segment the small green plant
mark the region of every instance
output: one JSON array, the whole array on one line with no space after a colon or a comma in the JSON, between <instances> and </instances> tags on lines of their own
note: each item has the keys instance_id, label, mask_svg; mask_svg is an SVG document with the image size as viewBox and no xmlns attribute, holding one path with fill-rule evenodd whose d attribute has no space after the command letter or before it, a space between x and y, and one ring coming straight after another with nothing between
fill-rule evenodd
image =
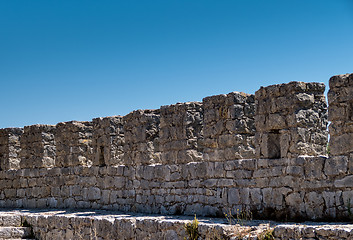
<instances>
[{"instance_id":1,"label":"small green plant","mask_svg":"<svg viewBox=\"0 0 353 240\"><path fill-rule=\"evenodd\" d=\"M184 227L187 234L187 239L185 236L184 240L198 240L198 239L200 235L198 228L198 225L199 223L196 217L196 213L194 219L192 222L187 223L186 222Z\"/></svg>"},{"instance_id":2,"label":"small green plant","mask_svg":"<svg viewBox=\"0 0 353 240\"><path fill-rule=\"evenodd\" d=\"M267 230L258 235L258 239L261 240L273 240L275 239L273 235L273 229L267 229Z\"/></svg>"},{"instance_id":3,"label":"small green plant","mask_svg":"<svg viewBox=\"0 0 353 240\"><path fill-rule=\"evenodd\" d=\"M327 155L330 155L330 146L328 142L327 145Z\"/></svg>"},{"instance_id":4,"label":"small green plant","mask_svg":"<svg viewBox=\"0 0 353 240\"><path fill-rule=\"evenodd\" d=\"M246 209L237 209L235 215L235 217L232 213L231 209L228 209L224 214L227 220L230 225L235 224L239 224L242 226L244 225L245 221L253 220L252 219L252 212Z\"/></svg>"}]
</instances>

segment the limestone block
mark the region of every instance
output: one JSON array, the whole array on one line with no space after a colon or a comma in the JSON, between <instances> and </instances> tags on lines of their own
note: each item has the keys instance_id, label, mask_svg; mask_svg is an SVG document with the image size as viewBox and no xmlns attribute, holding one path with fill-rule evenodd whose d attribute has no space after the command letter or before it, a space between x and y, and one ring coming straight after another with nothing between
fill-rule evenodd
<instances>
[{"instance_id":1,"label":"limestone block","mask_svg":"<svg viewBox=\"0 0 353 240\"><path fill-rule=\"evenodd\" d=\"M304 160L305 160L304 169L304 175L306 178L307 179L325 179L324 174L323 176L323 171L326 159L325 157L305 157Z\"/></svg>"},{"instance_id":2,"label":"limestone block","mask_svg":"<svg viewBox=\"0 0 353 240\"><path fill-rule=\"evenodd\" d=\"M87 193L87 198L85 199L90 200L97 200L101 198L101 190L99 188L95 187L90 187L92 188L84 189L84 194L85 196Z\"/></svg>"},{"instance_id":3,"label":"limestone block","mask_svg":"<svg viewBox=\"0 0 353 240\"><path fill-rule=\"evenodd\" d=\"M71 121L69 122L63 122L56 125L57 129L56 134L56 139L57 145L56 150L57 154L56 167L81 166L91 166L93 157L92 154L92 134L93 126L92 122L85 122Z\"/></svg>"},{"instance_id":4,"label":"limestone block","mask_svg":"<svg viewBox=\"0 0 353 240\"><path fill-rule=\"evenodd\" d=\"M23 129L21 128L7 128L3 129L0 129L0 170L2 170L19 169L20 167L20 138L23 133Z\"/></svg>"},{"instance_id":5,"label":"limestone block","mask_svg":"<svg viewBox=\"0 0 353 240\"><path fill-rule=\"evenodd\" d=\"M98 118L93 119L93 132L92 137L93 139L92 144L94 156L93 159L93 165L99 166L103 166L108 165L108 166L117 165L123 164L124 146L124 139L123 118L120 116L116 116L112 117Z\"/></svg>"},{"instance_id":6,"label":"limestone block","mask_svg":"<svg viewBox=\"0 0 353 240\"><path fill-rule=\"evenodd\" d=\"M349 104L345 103L341 103L334 105L336 104L329 105L328 120L336 122L337 121L345 121L350 119L347 119L347 118L349 111Z\"/></svg>"},{"instance_id":7,"label":"limestone block","mask_svg":"<svg viewBox=\"0 0 353 240\"><path fill-rule=\"evenodd\" d=\"M55 126L49 125L32 125L30 126L25 126L23 134L20 140L21 149L20 154L21 158L20 167L23 168L49 168L54 167L56 159L56 141L54 136L56 132Z\"/></svg>"},{"instance_id":8,"label":"limestone block","mask_svg":"<svg viewBox=\"0 0 353 240\"><path fill-rule=\"evenodd\" d=\"M345 176L344 178L340 179L336 179L334 182L334 186L338 188L352 188L353 186L353 175L348 175L350 176Z\"/></svg>"},{"instance_id":9,"label":"limestone block","mask_svg":"<svg viewBox=\"0 0 353 240\"><path fill-rule=\"evenodd\" d=\"M336 135L330 136L330 145L329 143L330 149L330 154L334 156L345 155L349 153L353 152L353 133L345 133L341 135Z\"/></svg>"},{"instance_id":10,"label":"limestone block","mask_svg":"<svg viewBox=\"0 0 353 240\"><path fill-rule=\"evenodd\" d=\"M286 168L286 174L294 176L300 177L304 175L304 171L303 167L299 166L289 166L287 167Z\"/></svg>"},{"instance_id":11,"label":"limestone block","mask_svg":"<svg viewBox=\"0 0 353 240\"><path fill-rule=\"evenodd\" d=\"M269 130L272 130L285 129L288 124L286 121L285 117L280 114L276 113L273 113L268 115L266 126Z\"/></svg>"},{"instance_id":12,"label":"limestone block","mask_svg":"<svg viewBox=\"0 0 353 240\"><path fill-rule=\"evenodd\" d=\"M320 194L316 192L310 192L306 194L304 199L305 203L305 208L307 216L312 219L319 219L323 216L324 200L321 194Z\"/></svg>"},{"instance_id":13,"label":"limestone block","mask_svg":"<svg viewBox=\"0 0 353 240\"><path fill-rule=\"evenodd\" d=\"M296 214L293 214L293 210L294 212L295 213L300 212L302 215L305 211L304 198L299 192L294 192L289 194L285 197L285 201L286 205L290 206L290 210L292 211L292 216Z\"/></svg>"},{"instance_id":14,"label":"limestone block","mask_svg":"<svg viewBox=\"0 0 353 240\"><path fill-rule=\"evenodd\" d=\"M324 170L325 175L330 176L342 175L347 173L348 167L348 157L344 156L335 156L337 157L333 157L326 159L325 163Z\"/></svg>"}]
</instances>

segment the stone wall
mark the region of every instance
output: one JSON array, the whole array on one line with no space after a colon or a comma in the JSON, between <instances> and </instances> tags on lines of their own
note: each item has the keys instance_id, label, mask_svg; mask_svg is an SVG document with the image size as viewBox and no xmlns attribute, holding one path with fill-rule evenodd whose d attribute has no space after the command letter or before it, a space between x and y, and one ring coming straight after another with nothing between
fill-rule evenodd
<instances>
[{"instance_id":1,"label":"stone wall","mask_svg":"<svg viewBox=\"0 0 353 240\"><path fill-rule=\"evenodd\" d=\"M55 166L56 154L56 145L54 137L56 130L55 126L49 125L33 125L31 126L25 126L23 134L20 139L21 150L20 153L21 159L20 164L20 168L49 168Z\"/></svg>"},{"instance_id":2,"label":"stone wall","mask_svg":"<svg viewBox=\"0 0 353 240\"><path fill-rule=\"evenodd\" d=\"M327 157L327 112L323 84L295 82L263 87L253 95L236 92L204 98L202 102L180 103L162 107L156 110L137 110L125 116L97 118L90 122L71 122L59 123L55 126L37 125L25 127L23 135L17 134L14 143L20 139L20 169L0 172L0 207L109 209L150 213L223 216L224 211L242 209L253 212L254 216L264 218L295 219L343 219L349 216L349 206L353 206L353 169L350 145L341 139L349 138L349 118L343 114L345 121L335 115L339 106L349 106L348 82L352 75L332 77L330 95L333 107L329 106L332 134L330 141L338 139L343 145L331 143L333 157ZM0 144L11 146L0 135ZM10 158L2 161L4 166L10 162ZM335 130L344 123L344 130ZM340 85L335 81L342 81L346 84Z\"/></svg>"},{"instance_id":3,"label":"stone wall","mask_svg":"<svg viewBox=\"0 0 353 240\"><path fill-rule=\"evenodd\" d=\"M5 129L0 129L0 170L20 169L20 151L21 150L20 145L20 138L23 133L23 129L21 128L7 128Z\"/></svg>"},{"instance_id":4,"label":"stone wall","mask_svg":"<svg viewBox=\"0 0 353 240\"><path fill-rule=\"evenodd\" d=\"M123 127L125 139L124 150L124 164L129 165L152 164L161 162L160 157L159 146L160 114L160 110L137 110L123 117Z\"/></svg>"},{"instance_id":5,"label":"stone wall","mask_svg":"<svg viewBox=\"0 0 353 240\"><path fill-rule=\"evenodd\" d=\"M92 143L94 156L93 157L93 165L98 166L103 166L107 165L111 166L123 164L124 149L125 138L124 140L123 120L121 116L116 116L112 117L97 118L93 119L93 141Z\"/></svg>"},{"instance_id":6,"label":"stone wall","mask_svg":"<svg viewBox=\"0 0 353 240\"><path fill-rule=\"evenodd\" d=\"M329 120L331 123L329 127L330 133L330 154L334 156L341 155L350 155L353 151L353 83L353 74L346 74L344 75L333 76L329 81L330 89L328 93L329 111Z\"/></svg>"},{"instance_id":7,"label":"stone wall","mask_svg":"<svg viewBox=\"0 0 353 240\"><path fill-rule=\"evenodd\" d=\"M324 94L325 86L321 83L291 82L287 84L272 85L267 87L262 87L255 93L256 105L256 115L255 119L256 129L256 143L259 147L257 149L257 157L262 158L293 158L302 155L308 155L313 156L322 155L326 155L327 139L327 107Z\"/></svg>"},{"instance_id":8,"label":"stone wall","mask_svg":"<svg viewBox=\"0 0 353 240\"><path fill-rule=\"evenodd\" d=\"M0 207L49 208L79 208L110 209L151 213L220 216L227 210L246 209L253 212L254 217L285 219L320 219L324 218L341 219L349 216L348 208L353 202L352 167L347 157L332 158L320 157L299 157L301 158L275 160L265 159L234 160L222 162L203 162L173 165L152 165L132 167L123 165L115 167L84 167L80 166L67 168L37 169L24 169L13 171L1 171L0 176L1 193L0 198Z\"/></svg>"},{"instance_id":9,"label":"stone wall","mask_svg":"<svg viewBox=\"0 0 353 240\"><path fill-rule=\"evenodd\" d=\"M202 137L203 111L201 103L195 102L191 102L189 103L180 103L168 106L162 106L160 110L160 123L159 144L161 155L161 162L164 164L171 164L201 161L202 159L202 150L199 141Z\"/></svg>"},{"instance_id":10,"label":"stone wall","mask_svg":"<svg viewBox=\"0 0 353 240\"><path fill-rule=\"evenodd\" d=\"M254 137L256 132L254 123L255 111L255 106L254 95L236 92L203 98L204 118L204 127L203 132L204 138L203 142L204 148L204 157L205 161L220 161L236 159L247 159L255 157L255 146Z\"/></svg>"},{"instance_id":11,"label":"stone wall","mask_svg":"<svg viewBox=\"0 0 353 240\"><path fill-rule=\"evenodd\" d=\"M72 166L91 166L93 157L92 144L92 134L93 126L92 122L85 122L72 121L59 123L56 126L57 129L55 137L57 143L56 152L57 157L56 159L55 166L59 167Z\"/></svg>"}]
</instances>

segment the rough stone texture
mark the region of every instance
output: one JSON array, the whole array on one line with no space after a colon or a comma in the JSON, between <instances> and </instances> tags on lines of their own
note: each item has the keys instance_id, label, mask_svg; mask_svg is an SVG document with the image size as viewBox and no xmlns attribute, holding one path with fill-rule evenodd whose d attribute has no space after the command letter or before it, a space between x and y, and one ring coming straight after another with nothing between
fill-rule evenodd
<instances>
[{"instance_id":1,"label":"rough stone texture","mask_svg":"<svg viewBox=\"0 0 353 240\"><path fill-rule=\"evenodd\" d=\"M56 165L57 167L80 166L91 166L93 157L92 142L92 134L93 126L92 122L84 121L85 122L73 121L68 122L63 122L56 125L57 129L55 137L56 138L57 146L56 150L57 156Z\"/></svg>"},{"instance_id":2,"label":"rough stone texture","mask_svg":"<svg viewBox=\"0 0 353 240\"><path fill-rule=\"evenodd\" d=\"M203 99L204 117L204 128L203 132L204 138L203 142L204 148L204 161L220 161L238 159L247 159L255 157L255 146L254 142L255 130L254 120L255 114L255 108L254 95L237 92L232 92L232 93L207 97Z\"/></svg>"},{"instance_id":3,"label":"rough stone texture","mask_svg":"<svg viewBox=\"0 0 353 240\"><path fill-rule=\"evenodd\" d=\"M56 158L56 143L54 137L56 130L55 126L49 125L41 125L37 125L25 126L23 134L21 137L20 142L21 149L20 153L21 159L20 164L20 168L47 168L54 167L55 162Z\"/></svg>"},{"instance_id":4,"label":"rough stone texture","mask_svg":"<svg viewBox=\"0 0 353 240\"><path fill-rule=\"evenodd\" d=\"M331 123L329 127L330 135L330 154L334 156L341 155L348 155L353 152L353 85L353 74L345 74L331 77L329 81L330 89L328 93L329 111L329 120Z\"/></svg>"},{"instance_id":5,"label":"rough stone texture","mask_svg":"<svg viewBox=\"0 0 353 240\"><path fill-rule=\"evenodd\" d=\"M32 230L28 227L23 227L16 226L12 227L0 227L0 239L4 240L5 239L15 240L24 239L29 239L26 237L30 237L31 231Z\"/></svg>"},{"instance_id":6,"label":"rough stone texture","mask_svg":"<svg viewBox=\"0 0 353 240\"><path fill-rule=\"evenodd\" d=\"M91 239L112 240L116 239L123 240L155 240L159 239L168 240L178 240L186 239L187 235L184 226L192 221L193 217L178 216L174 217L156 216L138 214L124 214L120 212L102 211L73 211L51 210L34 211L10 210L2 210L0 213L0 219L9 220L15 216L20 218L19 222L27 221L32 227L36 239L46 240L59 239L75 240L82 239ZM241 229L248 228L247 234L255 233L255 230L259 234L277 223L251 222L249 226L244 227L237 225L227 225L225 219L199 218L198 231L200 235L200 239L212 240L217 239L228 239L232 236L238 236Z\"/></svg>"},{"instance_id":7,"label":"rough stone texture","mask_svg":"<svg viewBox=\"0 0 353 240\"><path fill-rule=\"evenodd\" d=\"M80 166L65 168L39 169L25 169L0 172L0 207L49 208L78 208L109 209L149 213L178 214L205 216L223 216L224 211L230 209L234 212L238 209L250 210L255 218L286 219L344 219L349 217L348 207L353 205L353 179L351 161L346 156L332 158L320 157L302 157L290 159L258 159L236 160L221 162L195 162L183 164L157 165L149 165L105 167L86 167Z\"/></svg>"},{"instance_id":8,"label":"rough stone texture","mask_svg":"<svg viewBox=\"0 0 353 240\"><path fill-rule=\"evenodd\" d=\"M284 224L276 226L273 233L275 240L285 239L283 240L298 239L353 239L353 225L351 224L324 223L305 223L303 224Z\"/></svg>"},{"instance_id":9,"label":"rough stone texture","mask_svg":"<svg viewBox=\"0 0 353 240\"><path fill-rule=\"evenodd\" d=\"M0 129L0 170L20 169L20 138L23 133L23 129L21 128L7 128L3 129Z\"/></svg>"},{"instance_id":10,"label":"rough stone texture","mask_svg":"<svg viewBox=\"0 0 353 240\"><path fill-rule=\"evenodd\" d=\"M27 231L27 237L30 229L17 228L25 220L32 226L34 238L44 240L61 239L74 240L78 239L125 240L153 240L157 239L170 240L180 240L187 239L187 235L184 227L186 223L190 223L193 219L192 217L179 216L169 217L153 215L131 214L124 214L120 212L102 211L82 211L44 210L39 211L17 210L0 210L0 218L4 224L0 226L12 226L18 229ZM241 224L229 224L225 218L221 219L207 218L198 218L199 223L198 228L200 235L200 239L207 240L224 239L237 240L241 239L246 240L270 239L264 237L266 233L271 233L275 240L310 239L332 240L333 239L353 239L353 225L348 223L335 223L307 222L300 224L286 224L270 221L245 221ZM13 224L13 218L16 218L18 225ZM14 233L18 236L19 231Z\"/></svg>"},{"instance_id":11,"label":"rough stone texture","mask_svg":"<svg viewBox=\"0 0 353 240\"><path fill-rule=\"evenodd\" d=\"M125 165L144 165L149 164L160 163L159 142L160 118L160 110L136 110L123 117L123 126L125 138L124 151L124 157L123 157Z\"/></svg>"},{"instance_id":12,"label":"rough stone texture","mask_svg":"<svg viewBox=\"0 0 353 240\"><path fill-rule=\"evenodd\" d=\"M92 143L94 156L93 161L93 165L98 166L111 166L123 164L124 146L125 141L124 137L123 122L121 116L115 116L111 117L97 118L93 119L93 141Z\"/></svg>"},{"instance_id":13,"label":"rough stone texture","mask_svg":"<svg viewBox=\"0 0 353 240\"><path fill-rule=\"evenodd\" d=\"M256 109L255 123L257 132L256 131L257 158L293 158L302 155L308 155L313 156L322 155L326 155L327 141L327 107L324 94L325 86L321 83L291 82L287 84L272 85L267 87L262 87L255 93Z\"/></svg>"},{"instance_id":14,"label":"rough stone texture","mask_svg":"<svg viewBox=\"0 0 353 240\"><path fill-rule=\"evenodd\" d=\"M179 103L174 105L162 106L160 110L160 127L159 138L162 164L169 164L193 162L202 160L202 150L200 147L199 141L202 137L202 131L203 113L202 104L198 102L191 102L187 103Z\"/></svg>"}]
</instances>

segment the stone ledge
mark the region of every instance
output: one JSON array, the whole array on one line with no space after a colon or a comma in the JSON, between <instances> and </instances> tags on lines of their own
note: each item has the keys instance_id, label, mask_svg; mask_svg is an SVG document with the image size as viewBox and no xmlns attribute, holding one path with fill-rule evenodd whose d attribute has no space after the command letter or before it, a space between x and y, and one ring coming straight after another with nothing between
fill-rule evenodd
<instances>
[{"instance_id":1,"label":"stone ledge","mask_svg":"<svg viewBox=\"0 0 353 240\"><path fill-rule=\"evenodd\" d=\"M12 220L15 216L27 221L33 228L36 239L90 239L95 236L99 239L164 239L169 240L183 239L186 235L184 228L185 223L192 221L194 217L180 216L151 215L132 213L125 213L113 211L95 210L71 210L73 211L55 209L47 210L5 209L0 209L0 219L2 219L5 225L7 219ZM343 223L330 223L306 222L299 224L291 223L287 224L271 221L247 221L242 225L229 225L226 219L216 218L203 218L198 218L199 222L199 231L202 239L257 239L260 234L268 230L273 231L274 239L298 239L302 238L319 239L351 239L353 236L353 224Z\"/></svg>"}]
</instances>

